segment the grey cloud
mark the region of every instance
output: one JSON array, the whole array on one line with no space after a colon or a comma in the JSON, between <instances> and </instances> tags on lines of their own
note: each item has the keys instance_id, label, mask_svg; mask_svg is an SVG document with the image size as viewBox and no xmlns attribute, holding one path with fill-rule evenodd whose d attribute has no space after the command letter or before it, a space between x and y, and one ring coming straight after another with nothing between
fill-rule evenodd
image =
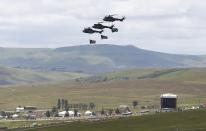
<instances>
[{"instance_id":1,"label":"grey cloud","mask_svg":"<svg viewBox=\"0 0 206 131\"><path fill-rule=\"evenodd\" d=\"M107 30L110 39L106 41L98 41L98 43L130 44L143 48L173 53L193 53L197 54L206 53L201 49L206 47L206 39L204 39L206 32L206 8L205 10L206 1L202 0L197 1L195 0L121 0L45 0L1 0L0 3L0 46L39 47L55 47L88 43L88 38L98 38L98 36L83 34L81 29L86 26L90 26L94 23L102 20L103 16L109 14L116 14L125 15L128 19L123 23L118 23L116 24L120 31L114 35Z\"/></svg>"}]
</instances>

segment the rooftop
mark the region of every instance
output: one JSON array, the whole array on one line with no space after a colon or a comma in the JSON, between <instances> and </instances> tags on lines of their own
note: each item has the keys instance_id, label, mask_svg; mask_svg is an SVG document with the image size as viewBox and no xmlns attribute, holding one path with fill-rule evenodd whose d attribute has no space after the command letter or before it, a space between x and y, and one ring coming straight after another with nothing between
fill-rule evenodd
<instances>
[{"instance_id":1,"label":"rooftop","mask_svg":"<svg viewBox=\"0 0 206 131\"><path fill-rule=\"evenodd\" d=\"M159 97L162 98L177 98L177 95L175 94L170 93L167 93L163 94Z\"/></svg>"}]
</instances>

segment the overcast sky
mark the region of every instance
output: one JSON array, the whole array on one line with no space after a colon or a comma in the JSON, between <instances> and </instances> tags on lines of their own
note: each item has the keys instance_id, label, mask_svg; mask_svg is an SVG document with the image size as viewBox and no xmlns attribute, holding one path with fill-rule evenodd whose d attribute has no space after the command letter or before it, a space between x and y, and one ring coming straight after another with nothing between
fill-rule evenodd
<instances>
[{"instance_id":1,"label":"overcast sky","mask_svg":"<svg viewBox=\"0 0 206 131\"><path fill-rule=\"evenodd\" d=\"M88 39L97 39L97 44L111 44L126 45L130 44L141 48L163 52L185 54L206 54L206 0L0 0L0 47L48 47L52 48L57 47L77 45L84 44L88 44ZM101 21L103 17L108 14L119 14L119 17L126 16L127 19L123 22L116 22L116 27L119 27L119 33L112 33L108 30L104 33L109 36L108 40L101 41L98 35L89 35L82 33L82 28L89 26L96 22Z\"/></svg>"}]
</instances>

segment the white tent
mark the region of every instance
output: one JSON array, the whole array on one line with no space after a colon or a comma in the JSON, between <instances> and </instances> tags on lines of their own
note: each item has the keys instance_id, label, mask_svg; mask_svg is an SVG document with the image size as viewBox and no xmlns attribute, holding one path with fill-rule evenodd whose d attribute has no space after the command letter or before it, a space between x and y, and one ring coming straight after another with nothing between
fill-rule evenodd
<instances>
[{"instance_id":1,"label":"white tent","mask_svg":"<svg viewBox=\"0 0 206 131\"><path fill-rule=\"evenodd\" d=\"M68 111L69 115L70 116L74 116L75 112L74 114L74 111Z\"/></svg>"},{"instance_id":2,"label":"white tent","mask_svg":"<svg viewBox=\"0 0 206 131\"><path fill-rule=\"evenodd\" d=\"M92 112L88 110L88 112L87 110L84 114L87 116L91 116L92 114Z\"/></svg>"},{"instance_id":3,"label":"white tent","mask_svg":"<svg viewBox=\"0 0 206 131\"><path fill-rule=\"evenodd\" d=\"M63 112L59 112L58 115L58 116L62 117L66 117L65 116L67 112L65 111L61 111Z\"/></svg>"},{"instance_id":4,"label":"white tent","mask_svg":"<svg viewBox=\"0 0 206 131\"><path fill-rule=\"evenodd\" d=\"M24 110L25 109L21 107L17 107L16 110L16 112L23 112Z\"/></svg>"},{"instance_id":5,"label":"white tent","mask_svg":"<svg viewBox=\"0 0 206 131\"><path fill-rule=\"evenodd\" d=\"M19 116L20 115L14 114L13 113L12 118L18 118Z\"/></svg>"},{"instance_id":6,"label":"white tent","mask_svg":"<svg viewBox=\"0 0 206 131\"><path fill-rule=\"evenodd\" d=\"M74 116L75 115L74 111L70 111L66 112L67 111L61 111L63 112L59 112L58 115L58 116L62 117L66 117L64 116L68 113L69 116ZM81 113L77 112L77 116L81 116Z\"/></svg>"}]
</instances>

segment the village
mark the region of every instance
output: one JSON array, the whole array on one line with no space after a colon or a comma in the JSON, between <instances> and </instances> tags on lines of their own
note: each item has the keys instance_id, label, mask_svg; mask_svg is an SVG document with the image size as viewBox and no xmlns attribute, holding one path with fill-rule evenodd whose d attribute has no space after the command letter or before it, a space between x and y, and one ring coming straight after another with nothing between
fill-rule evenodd
<instances>
[{"instance_id":1,"label":"village","mask_svg":"<svg viewBox=\"0 0 206 131\"><path fill-rule=\"evenodd\" d=\"M160 103L159 107L157 106L142 106L141 109L135 112L132 112L131 108L130 108L126 105L118 105L120 106L114 109L110 109L102 108L101 110L97 110L95 109L95 105L94 103L84 104L83 103L79 104L68 104L68 101L64 99L58 99L57 103L58 104L50 109L38 109L38 107L34 106L25 106L23 107L19 106L13 111L1 111L0 114L0 121L54 121L54 120L58 122L59 123L63 122L82 121L96 121L108 119L115 119L123 117L137 116L153 114L163 112L175 112L179 111L192 110L201 108L205 108L205 106L203 105L180 108L177 105L178 96L174 94L168 93L160 95ZM133 108L135 108L139 105L138 101L133 101ZM28 127L36 127L41 126L34 122L33 124ZM23 128L27 128L26 126Z\"/></svg>"}]
</instances>

